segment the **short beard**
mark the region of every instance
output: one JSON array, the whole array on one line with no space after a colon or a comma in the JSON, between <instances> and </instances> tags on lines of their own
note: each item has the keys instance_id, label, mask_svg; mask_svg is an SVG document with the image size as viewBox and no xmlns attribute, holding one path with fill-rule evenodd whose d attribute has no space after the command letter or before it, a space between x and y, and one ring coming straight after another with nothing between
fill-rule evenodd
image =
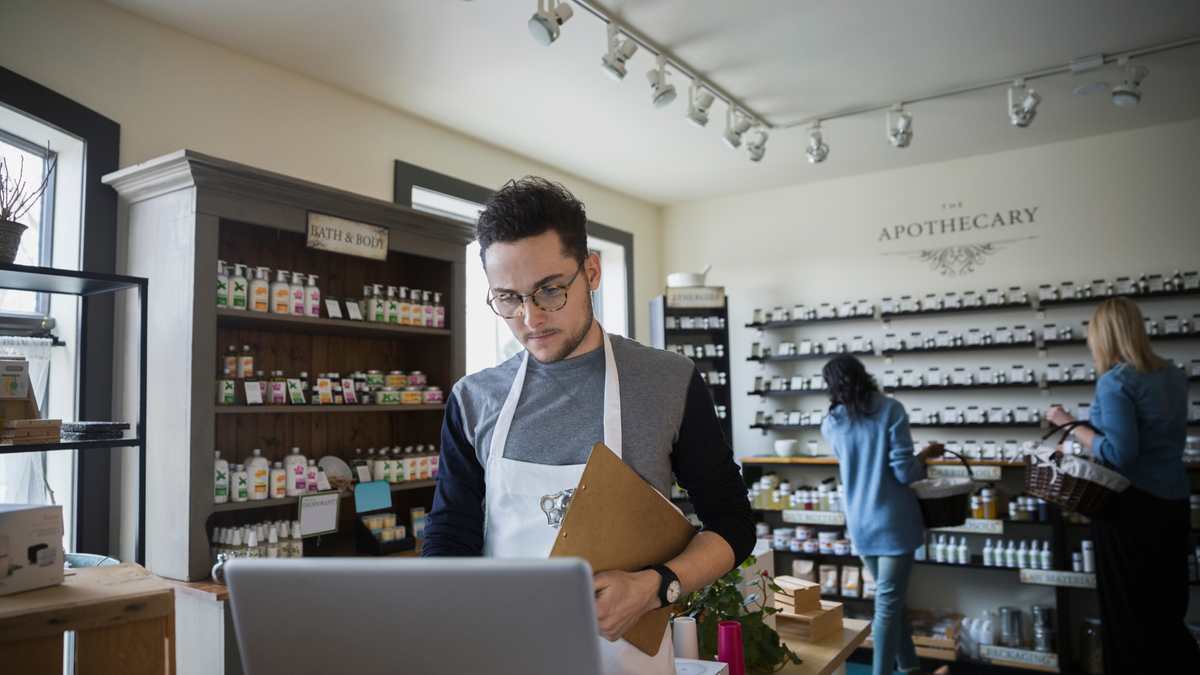
<instances>
[{"instance_id":1,"label":"short beard","mask_svg":"<svg viewBox=\"0 0 1200 675\"><path fill-rule=\"evenodd\" d=\"M534 356L535 360L543 364L551 364L559 362L565 359L579 347L586 337L594 321L594 317L591 297L591 293L586 294L587 303L586 320L578 331L569 335L558 352L552 355L549 359L543 360Z\"/></svg>"}]
</instances>

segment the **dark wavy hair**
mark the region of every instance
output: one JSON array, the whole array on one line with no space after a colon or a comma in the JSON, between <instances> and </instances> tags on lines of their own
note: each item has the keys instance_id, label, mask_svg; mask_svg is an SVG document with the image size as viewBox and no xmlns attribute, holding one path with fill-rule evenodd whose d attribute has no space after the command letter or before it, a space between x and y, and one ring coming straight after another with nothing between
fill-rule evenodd
<instances>
[{"instance_id":1,"label":"dark wavy hair","mask_svg":"<svg viewBox=\"0 0 1200 675\"><path fill-rule=\"evenodd\" d=\"M833 358L824 366L822 373L827 385L831 402L830 412L844 405L850 421L856 421L866 416L870 409L873 395L880 392L873 377L868 373L860 360L850 354L839 354Z\"/></svg>"},{"instance_id":2,"label":"dark wavy hair","mask_svg":"<svg viewBox=\"0 0 1200 675\"><path fill-rule=\"evenodd\" d=\"M510 180L487 200L477 222L476 235L480 245L480 255L486 265L485 252L492 243L512 243L523 239L540 235L550 230L557 232L562 243L563 254L581 265L588 255L587 240L587 218L584 205L562 185L537 176L527 176L518 180Z\"/></svg>"}]
</instances>

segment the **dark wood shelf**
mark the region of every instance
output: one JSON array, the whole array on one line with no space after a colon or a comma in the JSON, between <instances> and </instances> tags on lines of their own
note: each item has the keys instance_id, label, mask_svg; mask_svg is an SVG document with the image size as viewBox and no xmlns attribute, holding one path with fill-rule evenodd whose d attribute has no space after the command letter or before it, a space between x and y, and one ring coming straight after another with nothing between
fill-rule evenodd
<instances>
[{"instance_id":1,"label":"dark wood shelf","mask_svg":"<svg viewBox=\"0 0 1200 675\"><path fill-rule=\"evenodd\" d=\"M214 512L226 512L268 508L296 504L300 501L298 496L261 500L252 500L244 502L235 502L231 501L214 505ZM409 481L391 484L390 488L392 492L434 487L437 480L429 479L430 480ZM353 496L353 491L348 490L340 493L341 500Z\"/></svg>"},{"instance_id":2,"label":"dark wood shelf","mask_svg":"<svg viewBox=\"0 0 1200 675\"><path fill-rule=\"evenodd\" d=\"M828 359L843 353L859 357L873 357L877 355L873 352L855 352L843 352L810 354L778 355L754 357L755 356L747 357L746 361L757 362L777 362Z\"/></svg>"},{"instance_id":3,"label":"dark wood shelf","mask_svg":"<svg viewBox=\"0 0 1200 675\"><path fill-rule=\"evenodd\" d=\"M78 450L101 449L124 447L141 447L144 443L138 438L124 438L122 439L79 441L66 441L47 443L16 445L0 445L0 454L12 454L34 452L42 452L62 450Z\"/></svg>"},{"instance_id":4,"label":"dark wood shelf","mask_svg":"<svg viewBox=\"0 0 1200 675\"><path fill-rule=\"evenodd\" d=\"M316 405L256 406L217 406L214 411L218 414L285 414L308 413L316 414L333 413L376 412L413 412L439 410L445 410L445 404L395 404L393 405Z\"/></svg>"},{"instance_id":5,"label":"dark wood shelf","mask_svg":"<svg viewBox=\"0 0 1200 675\"><path fill-rule=\"evenodd\" d=\"M1112 297L1126 297L1134 301L1179 298L1185 298L1200 295L1200 289L1190 289L1182 291L1159 292L1144 294L1130 294L1109 296L1105 295L1086 298L1072 298L1056 300L1039 301L1039 309L1053 308L1053 307L1097 304Z\"/></svg>"},{"instance_id":6,"label":"dark wood shelf","mask_svg":"<svg viewBox=\"0 0 1200 675\"><path fill-rule=\"evenodd\" d=\"M1037 349L1037 341L1028 342L998 343L983 345L973 345L920 348L911 348L890 350L886 349L881 352L881 356L890 357L905 355L935 354L939 353L972 351L982 351L1016 349Z\"/></svg>"},{"instance_id":7,"label":"dark wood shelf","mask_svg":"<svg viewBox=\"0 0 1200 675\"><path fill-rule=\"evenodd\" d=\"M889 393L911 391L943 391L977 389L1035 389L1040 387L1039 382L1017 382L1013 383L994 384L980 383L964 385L956 385L932 386L928 385L916 386L883 387L885 393Z\"/></svg>"},{"instance_id":8,"label":"dark wood shelf","mask_svg":"<svg viewBox=\"0 0 1200 675\"><path fill-rule=\"evenodd\" d=\"M815 395L819 394L823 395L828 393L828 389L795 389L773 390L760 390L747 392L747 395L755 395L763 397L780 397L806 395Z\"/></svg>"},{"instance_id":9,"label":"dark wood shelf","mask_svg":"<svg viewBox=\"0 0 1200 675\"><path fill-rule=\"evenodd\" d=\"M937 316L955 314L1020 310L1029 310L1033 308L1032 303L1009 303L997 305L989 305L955 308L947 308L936 310L905 312L897 312L881 314L881 319L887 321L898 319L917 318L928 316Z\"/></svg>"},{"instance_id":10,"label":"dark wood shelf","mask_svg":"<svg viewBox=\"0 0 1200 675\"><path fill-rule=\"evenodd\" d=\"M869 315L858 315L846 317L839 316L835 317L781 321L750 323L745 324L745 328L751 328L763 330L785 328L809 325L861 320L876 320L874 313Z\"/></svg>"},{"instance_id":11,"label":"dark wood shelf","mask_svg":"<svg viewBox=\"0 0 1200 675\"><path fill-rule=\"evenodd\" d=\"M303 334L401 339L451 337L451 329L398 325L394 324L319 318L217 308L217 325L221 328L273 331Z\"/></svg>"}]
</instances>

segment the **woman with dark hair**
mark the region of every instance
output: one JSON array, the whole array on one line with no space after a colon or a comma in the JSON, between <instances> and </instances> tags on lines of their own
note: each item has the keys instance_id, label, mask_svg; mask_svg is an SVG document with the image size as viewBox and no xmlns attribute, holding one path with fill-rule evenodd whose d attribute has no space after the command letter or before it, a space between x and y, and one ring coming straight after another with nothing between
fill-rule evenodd
<instances>
[{"instance_id":1,"label":"woman with dark hair","mask_svg":"<svg viewBox=\"0 0 1200 675\"><path fill-rule=\"evenodd\" d=\"M929 459L941 456L945 448L936 443L915 454L906 412L901 403L881 394L874 380L857 358L843 354L835 357L822 369L832 403L820 430L835 452L846 493L844 509L851 538L877 585L872 631L875 637L873 675L890 674L894 671L921 673L906 614L906 598L915 552L924 543L925 533L916 494L907 486L921 477L922 465Z\"/></svg>"}]
</instances>

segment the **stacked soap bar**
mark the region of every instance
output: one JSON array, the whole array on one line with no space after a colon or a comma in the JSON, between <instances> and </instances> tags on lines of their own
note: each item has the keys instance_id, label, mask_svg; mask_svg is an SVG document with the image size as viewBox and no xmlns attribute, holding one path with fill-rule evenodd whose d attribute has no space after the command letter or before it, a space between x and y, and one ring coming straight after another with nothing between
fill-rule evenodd
<instances>
[{"instance_id":1,"label":"stacked soap bar","mask_svg":"<svg viewBox=\"0 0 1200 675\"><path fill-rule=\"evenodd\" d=\"M808 642L817 642L843 627L843 608L841 603L821 601L819 584L787 576L775 577L775 582L782 590L775 593L775 607L781 611L776 614L777 630L785 637L795 637Z\"/></svg>"},{"instance_id":2,"label":"stacked soap bar","mask_svg":"<svg viewBox=\"0 0 1200 675\"><path fill-rule=\"evenodd\" d=\"M123 437L123 432L130 429L130 424L124 423L92 421L62 423L61 440L70 441L115 440Z\"/></svg>"},{"instance_id":3,"label":"stacked soap bar","mask_svg":"<svg viewBox=\"0 0 1200 675\"><path fill-rule=\"evenodd\" d=\"M5 420L0 435L0 444L7 445L23 445L60 442L60 430L63 424L61 420L43 419L21 419L19 420Z\"/></svg>"}]
</instances>

